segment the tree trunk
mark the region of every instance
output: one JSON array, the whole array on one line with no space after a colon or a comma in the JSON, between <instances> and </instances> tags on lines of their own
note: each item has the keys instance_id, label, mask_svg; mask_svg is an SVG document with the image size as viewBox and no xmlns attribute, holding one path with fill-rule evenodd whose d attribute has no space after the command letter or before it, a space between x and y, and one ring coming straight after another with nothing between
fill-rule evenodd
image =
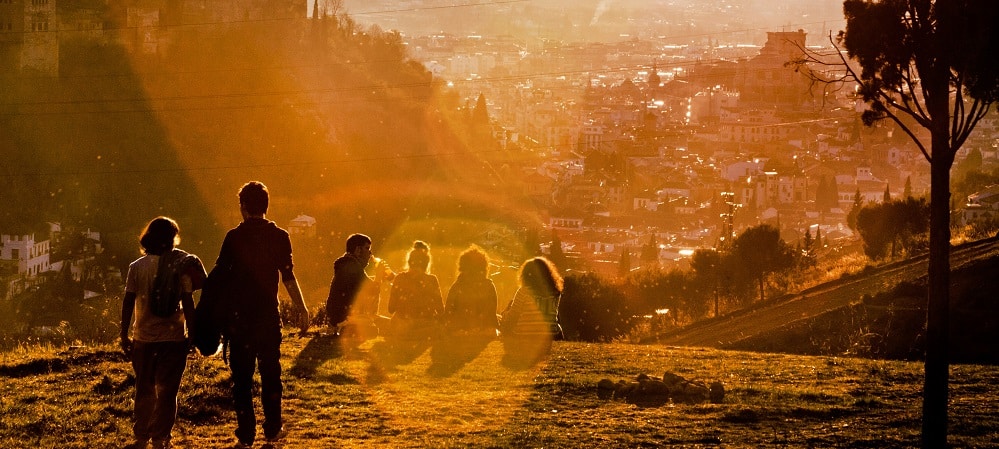
<instances>
[{"instance_id":1,"label":"tree trunk","mask_svg":"<svg viewBox=\"0 0 999 449\"><path fill-rule=\"evenodd\" d=\"M949 147L948 132L933 132L932 143L930 220L930 248L928 278L929 286L928 297L923 414L922 432L924 448L941 448L946 446L948 417L948 380L949 372L948 339L950 268L949 258L950 246L950 194L949 190L950 170L953 160L953 153Z\"/></svg>"}]
</instances>

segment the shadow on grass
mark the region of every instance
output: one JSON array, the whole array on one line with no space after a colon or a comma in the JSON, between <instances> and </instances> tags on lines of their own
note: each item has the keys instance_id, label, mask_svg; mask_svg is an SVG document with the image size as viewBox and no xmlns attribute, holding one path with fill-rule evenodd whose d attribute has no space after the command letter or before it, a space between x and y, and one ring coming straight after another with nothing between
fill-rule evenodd
<instances>
[{"instance_id":1,"label":"shadow on grass","mask_svg":"<svg viewBox=\"0 0 999 449\"><path fill-rule=\"evenodd\" d=\"M90 366L105 362L129 362L121 351L102 351L88 352L63 351L58 357L39 359L13 365L0 365L0 377L18 378L64 372L75 366Z\"/></svg>"},{"instance_id":2,"label":"shadow on grass","mask_svg":"<svg viewBox=\"0 0 999 449\"><path fill-rule=\"evenodd\" d=\"M216 379L212 382L192 383L188 386L189 391L182 400L184 404L178 409L178 416L196 425L201 424L208 424L217 422L224 416L231 413L232 407L231 384L229 377L225 376Z\"/></svg>"},{"instance_id":3,"label":"shadow on grass","mask_svg":"<svg viewBox=\"0 0 999 449\"><path fill-rule=\"evenodd\" d=\"M453 337L449 340L439 339L433 345L430 352L431 363L427 373L436 377L449 377L478 356L494 338L477 336L465 336L463 337Z\"/></svg>"},{"instance_id":4,"label":"shadow on grass","mask_svg":"<svg viewBox=\"0 0 999 449\"><path fill-rule=\"evenodd\" d=\"M550 353L551 349L551 339L543 339L503 338L504 354L501 363L510 370L526 370L534 367L546 359Z\"/></svg>"},{"instance_id":5,"label":"shadow on grass","mask_svg":"<svg viewBox=\"0 0 999 449\"><path fill-rule=\"evenodd\" d=\"M324 335L320 334L313 337L296 357L293 364L289 370L289 374L299 378L308 379L315 377L318 367L327 361L344 355L344 347L340 337L332 335ZM353 383L357 381L350 382L345 379L331 379L335 383Z\"/></svg>"},{"instance_id":6,"label":"shadow on grass","mask_svg":"<svg viewBox=\"0 0 999 449\"><path fill-rule=\"evenodd\" d=\"M392 368L396 366L408 364L412 362L430 348L430 339L394 339L390 340L376 342L372 347L371 352L374 358L385 368Z\"/></svg>"}]
</instances>

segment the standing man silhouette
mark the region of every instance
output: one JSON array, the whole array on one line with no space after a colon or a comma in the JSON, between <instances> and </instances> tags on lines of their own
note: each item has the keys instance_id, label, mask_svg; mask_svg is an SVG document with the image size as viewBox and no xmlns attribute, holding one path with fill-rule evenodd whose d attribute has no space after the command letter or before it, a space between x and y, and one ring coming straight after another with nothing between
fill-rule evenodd
<instances>
[{"instance_id":1,"label":"standing man silhouette","mask_svg":"<svg viewBox=\"0 0 999 449\"><path fill-rule=\"evenodd\" d=\"M309 327L309 314L293 271L292 252L289 234L264 216L268 208L269 194L265 184L251 180L239 190L239 203L243 222L226 234L216 265L229 271L234 322L231 329L229 361L232 375L232 392L237 419L236 436L242 446L251 446L257 433L252 391L254 367L259 366L261 389L261 400L264 414L263 433L267 441L276 441L284 436L281 408L282 393L280 356L281 324L277 294L279 277L291 299L300 319L299 326L303 332Z\"/></svg>"}]
</instances>

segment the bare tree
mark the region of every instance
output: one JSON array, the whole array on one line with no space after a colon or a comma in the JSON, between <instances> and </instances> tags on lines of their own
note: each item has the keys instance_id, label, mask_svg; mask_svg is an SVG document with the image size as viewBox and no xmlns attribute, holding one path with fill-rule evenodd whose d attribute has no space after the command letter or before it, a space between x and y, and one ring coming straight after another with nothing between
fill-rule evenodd
<instances>
[{"instance_id":1,"label":"bare tree","mask_svg":"<svg viewBox=\"0 0 999 449\"><path fill-rule=\"evenodd\" d=\"M324 17L328 17L337 18L344 8L344 0L321 0L319 3L321 12Z\"/></svg>"}]
</instances>

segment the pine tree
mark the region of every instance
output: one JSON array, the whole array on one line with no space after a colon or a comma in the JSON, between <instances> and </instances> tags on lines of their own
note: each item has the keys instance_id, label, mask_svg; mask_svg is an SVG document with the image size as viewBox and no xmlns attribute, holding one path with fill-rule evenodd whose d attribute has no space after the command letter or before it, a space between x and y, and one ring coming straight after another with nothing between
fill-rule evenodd
<instances>
[{"instance_id":1,"label":"pine tree","mask_svg":"<svg viewBox=\"0 0 999 449\"><path fill-rule=\"evenodd\" d=\"M620 257L618 268L618 276L621 278L625 278L629 274L631 269L630 252L628 248L625 246L622 250L621 259Z\"/></svg>"},{"instance_id":2,"label":"pine tree","mask_svg":"<svg viewBox=\"0 0 999 449\"><path fill-rule=\"evenodd\" d=\"M484 126L489 124L489 119L485 96L481 92L473 109L471 120L472 118L473 125L478 126Z\"/></svg>"},{"instance_id":3,"label":"pine tree","mask_svg":"<svg viewBox=\"0 0 999 449\"><path fill-rule=\"evenodd\" d=\"M847 224L850 229L855 230L857 229L857 217L863 205L863 199L858 188L854 196L853 205L847 216Z\"/></svg>"},{"instance_id":4,"label":"pine tree","mask_svg":"<svg viewBox=\"0 0 999 449\"><path fill-rule=\"evenodd\" d=\"M826 177L822 176L819 180L815 192L816 198L815 203L817 207L821 212L825 212L827 208L826 202L828 186Z\"/></svg>"},{"instance_id":5,"label":"pine tree","mask_svg":"<svg viewBox=\"0 0 999 449\"><path fill-rule=\"evenodd\" d=\"M816 189L816 197L815 199L816 205L820 212L828 212L830 209L838 207L838 193L835 180L830 180L824 176L820 178L820 179Z\"/></svg>"},{"instance_id":6,"label":"pine tree","mask_svg":"<svg viewBox=\"0 0 999 449\"><path fill-rule=\"evenodd\" d=\"M886 186L883 197L883 203L888 204L891 200L891 198L889 184L886 183Z\"/></svg>"},{"instance_id":7,"label":"pine tree","mask_svg":"<svg viewBox=\"0 0 999 449\"><path fill-rule=\"evenodd\" d=\"M643 267L649 267L658 266L659 250L655 235L652 235L648 244L644 245L640 255L640 259Z\"/></svg>"},{"instance_id":8,"label":"pine tree","mask_svg":"<svg viewBox=\"0 0 999 449\"><path fill-rule=\"evenodd\" d=\"M567 259L562 248L562 243L555 230L552 230L552 237L549 252L549 260L559 268L565 271Z\"/></svg>"},{"instance_id":9,"label":"pine tree","mask_svg":"<svg viewBox=\"0 0 999 449\"><path fill-rule=\"evenodd\" d=\"M903 200L908 199L912 197L912 191L911 176L907 176L904 187L903 196Z\"/></svg>"},{"instance_id":10,"label":"pine tree","mask_svg":"<svg viewBox=\"0 0 999 449\"><path fill-rule=\"evenodd\" d=\"M802 258L801 265L804 267L812 267L815 263L815 251L816 245L814 240L810 231L810 227L806 227L806 231L801 242L801 249L800 253Z\"/></svg>"}]
</instances>

